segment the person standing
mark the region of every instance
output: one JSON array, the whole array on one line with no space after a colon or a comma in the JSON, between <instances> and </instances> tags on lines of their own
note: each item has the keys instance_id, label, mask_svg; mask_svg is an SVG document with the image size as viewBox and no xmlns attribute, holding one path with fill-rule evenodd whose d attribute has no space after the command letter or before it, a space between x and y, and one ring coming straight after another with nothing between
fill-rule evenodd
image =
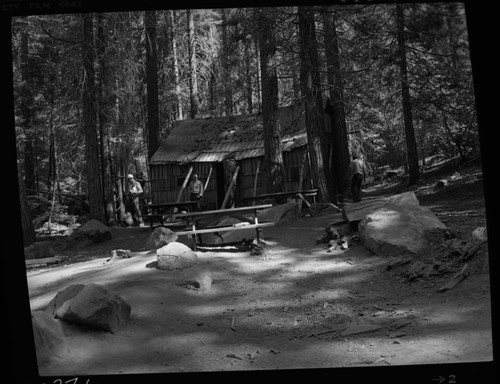
<instances>
[{"instance_id":1,"label":"person standing","mask_svg":"<svg viewBox=\"0 0 500 384\"><path fill-rule=\"evenodd\" d=\"M190 198L191 201L200 201L204 193L204 187L202 182L198 179L198 175L194 173L193 178L189 186ZM197 204L197 209L199 209L199 204Z\"/></svg>"},{"instance_id":2,"label":"person standing","mask_svg":"<svg viewBox=\"0 0 500 384\"><path fill-rule=\"evenodd\" d=\"M356 154L354 154L350 163L349 168L349 174L351 195L353 202L357 202L361 201L361 185L366 179L367 168L363 160Z\"/></svg>"},{"instance_id":3,"label":"person standing","mask_svg":"<svg viewBox=\"0 0 500 384\"><path fill-rule=\"evenodd\" d=\"M144 224L140 208L140 200L143 196L143 189L140 183L136 180L132 174L129 174L127 177L129 186L128 191L128 197L132 200L134 209L134 217L137 221L140 227L144 227Z\"/></svg>"}]
</instances>

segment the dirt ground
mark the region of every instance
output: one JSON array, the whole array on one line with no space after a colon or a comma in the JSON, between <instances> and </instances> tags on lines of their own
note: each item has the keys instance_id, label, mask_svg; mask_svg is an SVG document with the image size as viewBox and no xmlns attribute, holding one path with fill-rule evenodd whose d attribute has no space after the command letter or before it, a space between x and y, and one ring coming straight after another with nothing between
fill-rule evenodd
<instances>
[{"instance_id":1,"label":"dirt ground","mask_svg":"<svg viewBox=\"0 0 500 384\"><path fill-rule=\"evenodd\" d=\"M327 226L339 221L340 214L320 217L303 217L293 223L263 229L267 245L263 255L253 256L247 251L226 247L198 250L199 262L211 269L214 279L212 288L208 293L176 285L176 271L163 271L150 267L156 259L155 252L144 248L150 228L113 228L113 239L78 251L60 252L70 260L57 266L27 270L31 310L43 309L57 292L71 284L82 283L103 284L126 300L132 307L131 319L115 334L67 326L68 343L64 353L54 358L51 364L39 367L42 375L85 375L217 371L274 370L284 369L411 365L491 361L493 357L489 273L479 268L450 291L438 292L438 288L451 278L450 274L406 281L395 269L388 270L394 259L372 255L354 238L348 249L328 252L324 245L314 242ZM468 175L438 191L428 187L434 179L420 185L416 192L422 205L429 207L448 227L457 239L467 239L474 228L486 226L485 209L481 175L468 170ZM132 250L133 258L108 262L112 249ZM377 187L365 191L365 196L394 193ZM484 266L485 255L475 264ZM340 230L349 231L345 225L339 225Z\"/></svg>"}]
</instances>

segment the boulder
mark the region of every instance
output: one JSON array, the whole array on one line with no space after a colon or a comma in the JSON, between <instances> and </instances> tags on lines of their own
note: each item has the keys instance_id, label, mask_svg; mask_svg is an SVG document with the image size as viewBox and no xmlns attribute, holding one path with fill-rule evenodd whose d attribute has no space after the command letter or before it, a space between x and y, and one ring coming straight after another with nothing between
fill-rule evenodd
<instances>
[{"instance_id":1,"label":"boulder","mask_svg":"<svg viewBox=\"0 0 500 384\"><path fill-rule=\"evenodd\" d=\"M262 210L258 210L258 220L261 222L268 222L272 221L276 225L281 225L291 223L299 218L299 207L298 203L294 202L289 202L287 203L278 205Z\"/></svg>"},{"instance_id":2,"label":"boulder","mask_svg":"<svg viewBox=\"0 0 500 384\"><path fill-rule=\"evenodd\" d=\"M112 238L111 229L99 221L94 219L91 219L83 225L74 230L68 238L66 248L70 248L76 245L83 245L83 246L102 242L108 240Z\"/></svg>"},{"instance_id":3,"label":"boulder","mask_svg":"<svg viewBox=\"0 0 500 384\"><path fill-rule=\"evenodd\" d=\"M192 289L203 291L208 291L212 288L213 278L212 272L208 269L199 265L181 272L178 279L178 285L185 286Z\"/></svg>"},{"instance_id":4,"label":"boulder","mask_svg":"<svg viewBox=\"0 0 500 384\"><path fill-rule=\"evenodd\" d=\"M131 309L130 305L117 295L100 285L96 284L78 285L72 285L59 292L49 304L45 312L52 315L56 318L67 322L80 325L84 325L115 333L130 317Z\"/></svg>"},{"instance_id":5,"label":"boulder","mask_svg":"<svg viewBox=\"0 0 500 384\"><path fill-rule=\"evenodd\" d=\"M163 270L172 270L181 269L193 266L198 260L198 257L196 253L192 251L189 247L181 243L177 242L172 242L156 250L157 256L157 268Z\"/></svg>"},{"instance_id":6,"label":"boulder","mask_svg":"<svg viewBox=\"0 0 500 384\"><path fill-rule=\"evenodd\" d=\"M157 227L149 236L146 242L146 249L157 249L162 247L172 242L177 241L178 237L173 231L168 228L162 227Z\"/></svg>"},{"instance_id":7,"label":"boulder","mask_svg":"<svg viewBox=\"0 0 500 384\"><path fill-rule=\"evenodd\" d=\"M39 364L43 364L49 362L54 357L60 357L59 355L63 352L66 345L65 340L65 336L63 328L59 320L56 319L49 314L43 311L35 311L31 313L32 319L32 323L34 340L37 358Z\"/></svg>"},{"instance_id":8,"label":"boulder","mask_svg":"<svg viewBox=\"0 0 500 384\"><path fill-rule=\"evenodd\" d=\"M414 192L406 192L387 197L373 198L369 198L356 203L348 203L343 206L342 213L344 220L351 224L357 225L366 215L376 210L387 206L400 205L408 206L411 205L419 206L419 202Z\"/></svg>"},{"instance_id":9,"label":"boulder","mask_svg":"<svg viewBox=\"0 0 500 384\"><path fill-rule=\"evenodd\" d=\"M448 232L446 226L427 208L412 204L404 205L398 203L380 208L366 215L360 222L358 226L359 236L361 244L376 254L386 256L415 255L420 255L428 251L433 244L443 239Z\"/></svg>"}]
</instances>

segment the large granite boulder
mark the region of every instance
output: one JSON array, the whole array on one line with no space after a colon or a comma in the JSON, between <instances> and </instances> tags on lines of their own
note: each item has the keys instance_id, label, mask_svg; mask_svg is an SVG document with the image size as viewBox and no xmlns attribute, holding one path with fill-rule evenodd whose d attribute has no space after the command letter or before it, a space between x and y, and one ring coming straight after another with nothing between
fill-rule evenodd
<instances>
[{"instance_id":1,"label":"large granite boulder","mask_svg":"<svg viewBox=\"0 0 500 384\"><path fill-rule=\"evenodd\" d=\"M64 351L66 344L64 331L60 321L56 319L49 314L43 311L34 311L31 315L35 347L37 358L39 364L45 364L55 357L59 357Z\"/></svg>"},{"instance_id":2,"label":"large granite boulder","mask_svg":"<svg viewBox=\"0 0 500 384\"><path fill-rule=\"evenodd\" d=\"M187 245L177 242L172 242L156 250L157 258L157 268L163 270L173 270L186 268L190 267L195 264L198 260L197 254L190 249Z\"/></svg>"},{"instance_id":3,"label":"large granite boulder","mask_svg":"<svg viewBox=\"0 0 500 384\"><path fill-rule=\"evenodd\" d=\"M409 193L394 199L386 199L384 205L366 214L358 226L359 236L361 244L376 254L383 256L420 255L426 252L436 243L443 239L449 232L445 225L428 208L420 206L413 193Z\"/></svg>"},{"instance_id":4,"label":"large granite boulder","mask_svg":"<svg viewBox=\"0 0 500 384\"><path fill-rule=\"evenodd\" d=\"M406 192L387 197L368 198L356 203L348 203L343 206L342 213L344 220L353 225L357 225L364 217L378 209L388 206L397 205L403 205L407 206L414 205L419 206L419 202L414 192Z\"/></svg>"},{"instance_id":5,"label":"large granite boulder","mask_svg":"<svg viewBox=\"0 0 500 384\"><path fill-rule=\"evenodd\" d=\"M78 245L84 246L105 241L112 238L112 234L110 228L101 222L95 219L91 219L81 226L72 232L68 237L66 248L71 248Z\"/></svg>"},{"instance_id":6,"label":"large granite boulder","mask_svg":"<svg viewBox=\"0 0 500 384\"><path fill-rule=\"evenodd\" d=\"M178 237L171 229L163 227L157 227L149 236L146 242L146 249L157 249L162 247L172 242L177 241Z\"/></svg>"},{"instance_id":7,"label":"large granite boulder","mask_svg":"<svg viewBox=\"0 0 500 384\"><path fill-rule=\"evenodd\" d=\"M61 291L54 297L44 311L58 319L71 323L88 326L101 329L106 331L115 332L129 319L131 312L131 306L120 297L102 286L97 284L78 284L72 285Z\"/></svg>"}]
</instances>

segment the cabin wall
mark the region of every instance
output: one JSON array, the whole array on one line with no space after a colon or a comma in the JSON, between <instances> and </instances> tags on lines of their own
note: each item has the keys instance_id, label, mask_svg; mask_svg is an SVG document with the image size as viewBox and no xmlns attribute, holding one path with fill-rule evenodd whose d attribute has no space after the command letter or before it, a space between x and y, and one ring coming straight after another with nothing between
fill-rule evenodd
<instances>
[{"instance_id":1,"label":"cabin wall","mask_svg":"<svg viewBox=\"0 0 500 384\"><path fill-rule=\"evenodd\" d=\"M202 202L205 208L214 209L219 208L222 204L225 194L233 176L236 164L225 160L222 165L215 163L196 163L181 165L177 163L173 163L151 166L151 187L152 203L172 202L176 201L183 182L191 166L193 166L192 174L196 173L201 181L205 184L209 178ZM267 173L263 157L243 159L239 162L240 168L234 190L234 195L230 199L226 207L231 207L234 198L237 206L244 205L240 199L271 192L267 190ZM302 189L309 189L314 188L311 181L311 174L307 156L305 156L305 147L283 153L285 177L284 191L293 191L299 189L299 177L301 173L301 167L304 166L303 175ZM219 177L225 183L222 194L220 188L218 193L217 183L218 171L224 174ZM189 194L187 186L181 197L181 201L189 200Z\"/></svg>"},{"instance_id":2,"label":"cabin wall","mask_svg":"<svg viewBox=\"0 0 500 384\"><path fill-rule=\"evenodd\" d=\"M204 196L203 201L209 203L217 201L216 168L214 163L198 163L181 165L178 163L167 163L169 164L151 165L151 197L153 203L157 203L176 202L183 183L191 166L194 166L191 175L196 173L198 177L205 185L210 174L210 176ZM186 201L190 199L188 189L189 181L182 194L180 201ZM211 174L210 171L211 166L213 168Z\"/></svg>"},{"instance_id":3,"label":"cabin wall","mask_svg":"<svg viewBox=\"0 0 500 384\"><path fill-rule=\"evenodd\" d=\"M240 171L238 179L238 184L239 198L244 198L251 197L255 195L270 193L267 187L267 173L265 163L263 157L246 159L240 161ZM284 171L285 175L284 186L284 191L294 191L299 189L299 182L302 164L304 164L303 179L301 189L312 189L312 184L310 176L311 174L307 157L305 157L305 147L288 151L283 153ZM254 193L255 181L256 174L257 176L257 185Z\"/></svg>"}]
</instances>

